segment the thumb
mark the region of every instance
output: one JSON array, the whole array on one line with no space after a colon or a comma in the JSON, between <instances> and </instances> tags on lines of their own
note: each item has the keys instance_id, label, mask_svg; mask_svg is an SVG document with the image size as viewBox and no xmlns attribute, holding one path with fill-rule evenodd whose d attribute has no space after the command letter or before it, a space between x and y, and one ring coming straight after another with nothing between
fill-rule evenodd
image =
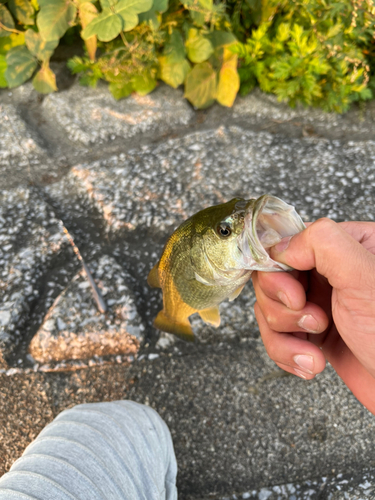
<instances>
[{"instance_id":1,"label":"thumb","mask_svg":"<svg viewBox=\"0 0 375 500\"><path fill-rule=\"evenodd\" d=\"M355 239L338 224L326 217L313 223L300 233L289 238L285 238L279 243L270 249L271 258L298 270L310 270L314 268L322 275L327 278L332 287L340 289L347 288L358 288L362 289L367 286L374 288L375 264L375 256L369 252Z\"/></svg>"}]
</instances>

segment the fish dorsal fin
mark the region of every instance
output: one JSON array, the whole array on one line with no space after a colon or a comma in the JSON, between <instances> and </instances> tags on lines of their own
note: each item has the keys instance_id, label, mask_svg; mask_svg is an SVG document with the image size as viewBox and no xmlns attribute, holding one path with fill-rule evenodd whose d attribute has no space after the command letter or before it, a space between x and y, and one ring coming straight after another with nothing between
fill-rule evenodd
<instances>
[{"instance_id":1,"label":"fish dorsal fin","mask_svg":"<svg viewBox=\"0 0 375 500\"><path fill-rule=\"evenodd\" d=\"M202 319L206 324L209 324L217 328L220 324L221 320L220 318L220 314L218 306L213 307L198 311L198 313Z\"/></svg>"},{"instance_id":2,"label":"fish dorsal fin","mask_svg":"<svg viewBox=\"0 0 375 500\"><path fill-rule=\"evenodd\" d=\"M159 329L166 332L171 333L181 338L186 341L194 342L194 336L189 320L186 318L179 318L180 321L174 321L167 316L162 309L158 314L154 322L154 326Z\"/></svg>"},{"instance_id":3,"label":"fish dorsal fin","mask_svg":"<svg viewBox=\"0 0 375 500\"><path fill-rule=\"evenodd\" d=\"M152 269L149 274L147 280L148 285L155 288L159 288L161 287L159 278L158 265L157 263Z\"/></svg>"},{"instance_id":4,"label":"fish dorsal fin","mask_svg":"<svg viewBox=\"0 0 375 500\"><path fill-rule=\"evenodd\" d=\"M242 291L245 285L246 284L242 284L230 294L228 298L230 302L231 301L232 301L238 297Z\"/></svg>"}]
</instances>

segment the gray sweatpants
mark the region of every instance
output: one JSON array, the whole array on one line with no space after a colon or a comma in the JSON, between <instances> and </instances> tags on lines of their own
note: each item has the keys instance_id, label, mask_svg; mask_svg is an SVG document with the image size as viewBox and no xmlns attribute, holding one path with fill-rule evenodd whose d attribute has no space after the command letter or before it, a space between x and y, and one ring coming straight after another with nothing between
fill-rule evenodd
<instances>
[{"instance_id":1,"label":"gray sweatpants","mask_svg":"<svg viewBox=\"0 0 375 500\"><path fill-rule=\"evenodd\" d=\"M59 414L54 421L45 427L36 439L26 449L22 456L14 463L9 472L0 478L0 500L162 500L177 500L176 482L177 466L170 433L166 425L159 415L149 407L129 401L117 401L109 403L82 404Z\"/></svg>"}]
</instances>

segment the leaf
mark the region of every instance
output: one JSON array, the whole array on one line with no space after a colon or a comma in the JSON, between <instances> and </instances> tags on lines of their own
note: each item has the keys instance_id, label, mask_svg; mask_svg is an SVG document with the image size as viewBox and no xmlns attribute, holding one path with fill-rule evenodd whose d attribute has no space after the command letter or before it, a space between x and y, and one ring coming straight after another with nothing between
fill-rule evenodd
<instances>
[{"instance_id":1,"label":"leaf","mask_svg":"<svg viewBox=\"0 0 375 500\"><path fill-rule=\"evenodd\" d=\"M100 3L103 10L107 8L110 8L115 7L119 0L100 0Z\"/></svg>"},{"instance_id":2,"label":"leaf","mask_svg":"<svg viewBox=\"0 0 375 500\"><path fill-rule=\"evenodd\" d=\"M334 37L343 31L344 28L342 24L338 23L333 26L330 27L326 35L327 38L332 38Z\"/></svg>"},{"instance_id":3,"label":"leaf","mask_svg":"<svg viewBox=\"0 0 375 500\"><path fill-rule=\"evenodd\" d=\"M109 89L114 98L117 100L127 97L131 94L133 90L133 86L132 83L121 84L117 83L110 83L109 85Z\"/></svg>"},{"instance_id":4,"label":"leaf","mask_svg":"<svg viewBox=\"0 0 375 500\"><path fill-rule=\"evenodd\" d=\"M187 50L187 54L190 60L195 63L200 63L205 61L213 54L214 50L212 45L210 41L199 33L197 29L193 28L189 29L188 38L185 44Z\"/></svg>"},{"instance_id":5,"label":"leaf","mask_svg":"<svg viewBox=\"0 0 375 500\"><path fill-rule=\"evenodd\" d=\"M41 9L37 16L37 26L41 35L44 40L49 41L59 39L65 34L69 27L73 25L76 16L77 10L76 6L68 0L44 0L41 2Z\"/></svg>"},{"instance_id":6,"label":"leaf","mask_svg":"<svg viewBox=\"0 0 375 500\"><path fill-rule=\"evenodd\" d=\"M149 11L152 7L153 0L120 0L115 7L116 12L121 16L124 22L124 31L129 31L136 27L139 21L138 14Z\"/></svg>"},{"instance_id":7,"label":"leaf","mask_svg":"<svg viewBox=\"0 0 375 500\"><path fill-rule=\"evenodd\" d=\"M146 73L143 74L134 76L132 79L133 89L141 96L147 95L149 93L155 88L156 84L156 80L150 75Z\"/></svg>"},{"instance_id":8,"label":"leaf","mask_svg":"<svg viewBox=\"0 0 375 500\"><path fill-rule=\"evenodd\" d=\"M37 61L29 51L26 46L18 46L11 49L6 56L7 68L5 72L5 77L8 83L9 88L13 88L22 84L31 77L37 66Z\"/></svg>"},{"instance_id":9,"label":"leaf","mask_svg":"<svg viewBox=\"0 0 375 500\"><path fill-rule=\"evenodd\" d=\"M8 83L5 77L5 73L7 66L6 59L4 55L0 55L0 88L6 88L8 85Z\"/></svg>"},{"instance_id":10,"label":"leaf","mask_svg":"<svg viewBox=\"0 0 375 500\"><path fill-rule=\"evenodd\" d=\"M9 35L11 36L0 38L0 54L6 55L10 50L13 46L14 47L21 45L24 45L25 42L24 33L16 34L17 33L13 33Z\"/></svg>"},{"instance_id":11,"label":"leaf","mask_svg":"<svg viewBox=\"0 0 375 500\"><path fill-rule=\"evenodd\" d=\"M33 14L34 16L34 9L30 1L26 0L9 0L8 4L9 8L12 13L21 24L28 25L33 25L34 23Z\"/></svg>"},{"instance_id":12,"label":"leaf","mask_svg":"<svg viewBox=\"0 0 375 500\"><path fill-rule=\"evenodd\" d=\"M123 23L122 18L118 15L112 12L109 8L105 8L98 16L91 21L81 33L81 37L85 40L91 37L96 35L100 41L107 42L112 40L117 37L123 28Z\"/></svg>"},{"instance_id":13,"label":"leaf","mask_svg":"<svg viewBox=\"0 0 375 500\"><path fill-rule=\"evenodd\" d=\"M174 30L164 48L163 55L168 59L168 63L180 62L185 59L186 51L183 39L180 33L176 30Z\"/></svg>"},{"instance_id":14,"label":"leaf","mask_svg":"<svg viewBox=\"0 0 375 500\"><path fill-rule=\"evenodd\" d=\"M150 10L146 12L139 14L139 23L145 22L149 24L152 29L157 30L160 26L160 22L161 16L157 14L164 13L168 8L168 0L154 0L153 4Z\"/></svg>"},{"instance_id":15,"label":"leaf","mask_svg":"<svg viewBox=\"0 0 375 500\"><path fill-rule=\"evenodd\" d=\"M56 80L55 75L48 65L43 65L41 69L37 73L33 79L33 85L36 90L40 93L47 94L57 91Z\"/></svg>"},{"instance_id":16,"label":"leaf","mask_svg":"<svg viewBox=\"0 0 375 500\"><path fill-rule=\"evenodd\" d=\"M184 95L196 108L203 109L213 104L216 97L217 81L217 74L208 62L202 62L204 63L197 64L187 76L185 83L185 93Z\"/></svg>"},{"instance_id":17,"label":"leaf","mask_svg":"<svg viewBox=\"0 0 375 500\"><path fill-rule=\"evenodd\" d=\"M79 4L79 16L81 23L83 29L94 19L98 16L96 7L90 2L85 1ZM88 53L90 60L94 62L97 46L97 38L95 34L93 36L85 40L84 40Z\"/></svg>"},{"instance_id":18,"label":"leaf","mask_svg":"<svg viewBox=\"0 0 375 500\"><path fill-rule=\"evenodd\" d=\"M0 22L9 30L1 29L0 27L0 37L8 37L11 33L11 31L15 29L15 25L12 16L6 7L1 2L0 4Z\"/></svg>"},{"instance_id":19,"label":"leaf","mask_svg":"<svg viewBox=\"0 0 375 500\"><path fill-rule=\"evenodd\" d=\"M233 33L229 32L221 31L217 30L210 33L209 38L211 42L211 43L215 50L225 46L230 45L236 42L237 40Z\"/></svg>"},{"instance_id":20,"label":"leaf","mask_svg":"<svg viewBox=\"0 0 375 500\"><path fill-rule=\"evenodd\" d=\"M228 48L224 48L223 61L224 61L221 69L219 73L219 80L216 97L219 103L224 106L231 107L233 104L240 87L240 78L237 71L237 54L232 53Z\"/></svg>"},{"instance_id":21,"label":"leaf","mask_svg":"<svg viewBox=\"0 0 375 500\"><path fill-rule=\"evenodd\" d=\"M40 60L43 61L49 60L58 44L60 40L55 40L47 41L43 40L39 33L34 32L32 29L28 29L25 33L25 42L27 47L31 53Z\"/></svg>"},{"instance_id":22,"label":"leaf","mask_svg":"<svg viewBox=\"0 0 375 500\"><path fill-rule=\"evenodd\" d=\"M190 12L191 17L193 22L199 27L203 27L206 21L208 21L213 9L213 0L184 0L184 5Z\"/></svg>"},{"instance_id":23,"label":"leaf","mask_svg":"<svg viewBox=\"0 0 375 500\"><path fill-rule=\"evenodd\" d=\"M164 56L159 57L160 68L159 77L167 84L174 88L176 88L184 82L188 73L190 69L190 64L185 58L178 62L168 62L168 58Z\"/></svg>"}]
</instances>

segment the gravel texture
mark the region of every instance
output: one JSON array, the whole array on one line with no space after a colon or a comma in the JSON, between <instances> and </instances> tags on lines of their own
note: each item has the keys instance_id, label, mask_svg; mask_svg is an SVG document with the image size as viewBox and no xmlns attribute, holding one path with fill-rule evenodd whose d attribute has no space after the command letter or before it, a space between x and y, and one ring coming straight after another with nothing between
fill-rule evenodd
<instances>
[{"instance_id":1,"label":"gravel texture","mask_svg":"<svg viewBox=\"0 0 375 500\"><path fill-rule=\"evenodd\" d=\"M0 374L0 468L2 473L8 470L12 464L22 453L25 448L53 418L53 412L46 394L44 379L43 375L39 374L30 374L26 376L22 374L17 374L11 377Z\"/></svg>"},{"instance_id":2,"label":"gravel texture","mask_svg":"<svg viewBox=\"0 0 375 500\"><path fill-rule=\"evenodd\" d=\"M43 323L30 343L30 355L41 364L74 359L85 359L113 355L133 355L137 353L140 345L144 339L143 333L145 328L138 314L132 293L127 286L127 276L113 258L103 255L98 262L91 262L89 266L108 308L107 313L102 313L97 309L90 284L83 270L73 278L69 285L57 298L45 317Z\"/></svg>"}]
</instances>

